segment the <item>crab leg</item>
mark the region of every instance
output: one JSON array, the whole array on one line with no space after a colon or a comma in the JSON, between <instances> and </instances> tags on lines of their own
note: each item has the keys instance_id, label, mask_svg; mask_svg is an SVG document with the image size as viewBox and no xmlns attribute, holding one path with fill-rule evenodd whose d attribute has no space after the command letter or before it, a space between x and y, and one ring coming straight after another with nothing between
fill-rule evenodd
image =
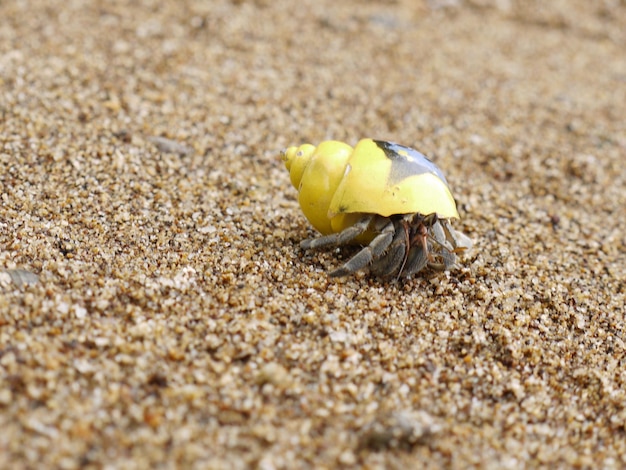
<instances>
[{"instance_id":1,"label":"crab leg","mask_svg":"<svg viewBox=\"0 0 626 470\"><path fill-rule=\"evenodd\" d=\"M312 249L318 249L330 246L336 246L346 244L367 230L374 217L374 214L368 214L362 218L353 225L343 230L342 232L330 234L325 236L305 240L300 243L300 247L305 250Z\"/></svg>"},{"instance_id":2,"label":"crab leg","mask_svg":"<svg viewBox=\"0 0 626 470\"><path fill-rule=\"evenodd\" d=\"M340 277L352 273L365 267L370 264L372 260L377 259L388 249L394 238L395 230L393 222L389 221L372 241L342 266L330 273L330 277Z\"/></svg>"},{"instance_id":3,"label":"crab leg","mask_svg":"<svg viewBox=\"0 0 626 470\"><path fill-rule=\"evenodd\" d=\"M409 237L408 226L404 221L394 221L395 234L391 244L384 255L378 258L373 260L370 270L372 274L385 278L391 277L396 273L398 278L402 273L407 259L407 251Z\"/></svg>"}]
</instances>

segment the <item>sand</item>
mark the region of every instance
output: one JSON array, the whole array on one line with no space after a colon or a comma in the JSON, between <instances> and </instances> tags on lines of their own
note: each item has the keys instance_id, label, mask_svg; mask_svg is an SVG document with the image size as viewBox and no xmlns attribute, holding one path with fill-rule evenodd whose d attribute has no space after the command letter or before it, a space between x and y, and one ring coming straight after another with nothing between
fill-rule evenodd
<instances>
[{"instance_id":1,"label":"sand","mask_svg":"<svg viewBox=\"0 0 626 470\"><path fill-rule=\"evenodd\" d=\"M157 468L240 469L605 467L626 467L626 334L624 318L626 267L626 3L619 1L432 0L428 1L149 1L8 0L0 3L0 468ZM353 144L365 136L398 142L428 154L446 174L463 219L453 224L476 244L454 271L386 283L362 273L336 280L327 274L355 252L352 248L303 254L298 242L315 234L302 215L278 152L289 145L335 139Z\"/></svg>"}]
</instances>

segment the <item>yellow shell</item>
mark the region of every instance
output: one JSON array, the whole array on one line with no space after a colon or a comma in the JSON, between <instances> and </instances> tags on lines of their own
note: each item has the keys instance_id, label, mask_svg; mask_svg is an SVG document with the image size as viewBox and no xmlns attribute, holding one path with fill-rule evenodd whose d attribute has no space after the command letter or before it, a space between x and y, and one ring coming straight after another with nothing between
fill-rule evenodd
<instances>
[{"instance_id":1,"label":"yellow shell","mask_svg":"<svg viewBox=\"0 0 626 470\"><path fill-rule=\"evenodd\" d=\"M435 213L442 218L459 218L455 202L442 171L425 156L413 149L389 142L367 139L362 139L354 148L344 143L336 141L324 141L316 147L310 144L287 148L281 156L290 174L292 184L298 190L301 209L312 225L322 234L336 233L352 225L366 212L386 216L414 213L426 215Z\"/></svg>"}]
</instances>

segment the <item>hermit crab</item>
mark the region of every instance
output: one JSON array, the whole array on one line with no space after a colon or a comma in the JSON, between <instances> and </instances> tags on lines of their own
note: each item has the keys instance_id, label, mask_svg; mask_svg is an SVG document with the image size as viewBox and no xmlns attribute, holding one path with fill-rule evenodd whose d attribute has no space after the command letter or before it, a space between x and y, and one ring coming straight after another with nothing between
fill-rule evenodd
<instances>
[{"instance_id":1,"label":"hermit crab","mask_svg":"<svg viewBox=\"0 0 626 470\"><path fill-rule=\"evenodd\" d=\"M432 161L414 149L386 141L363 139L353 148L347 144L336 141L325 141L316 146L305 144L288 148L282 152L282 159L290 174L291 183L298 191L298 202L305 216L323 236L302 241L300 247L306 250L360 243L364 247L344 264L329 274L334 277L344 276L368 267L371 274L384 278L409 276L427 267L437 271L448 270L455 266L457 254L471 247L472 242L466 235L453 229L449 220L459 218L455 202L443 173Z\"/></svg>"}]
</instances>

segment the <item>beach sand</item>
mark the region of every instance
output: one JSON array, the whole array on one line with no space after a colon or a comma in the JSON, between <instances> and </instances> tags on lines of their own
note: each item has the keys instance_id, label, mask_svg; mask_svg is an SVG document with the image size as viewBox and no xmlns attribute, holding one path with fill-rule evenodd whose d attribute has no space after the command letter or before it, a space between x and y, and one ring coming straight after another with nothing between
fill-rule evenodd
<instances>
[{"instance_id":1,"label":"beach sand","mask_svg":"<svg viewBox=\"0 0 626 470\"><path fill-rule=\"evenodd\" d=\"M0 419L0 468L187 468L208 469L381 468L623 468L626 464L626 292L626 2L461 0L435 1L150 1L8 0L0 3ZM462 218L453 225L473 239L474 247L451 272L386 283L362 273L334 280L327 275L356 251L350 248L303 254L298 242L315 234L301 212L279 153L285 146L335 139L353 144L367 136L412 146L432 158L447 176Z\"/></svg>"}]
</instances>

